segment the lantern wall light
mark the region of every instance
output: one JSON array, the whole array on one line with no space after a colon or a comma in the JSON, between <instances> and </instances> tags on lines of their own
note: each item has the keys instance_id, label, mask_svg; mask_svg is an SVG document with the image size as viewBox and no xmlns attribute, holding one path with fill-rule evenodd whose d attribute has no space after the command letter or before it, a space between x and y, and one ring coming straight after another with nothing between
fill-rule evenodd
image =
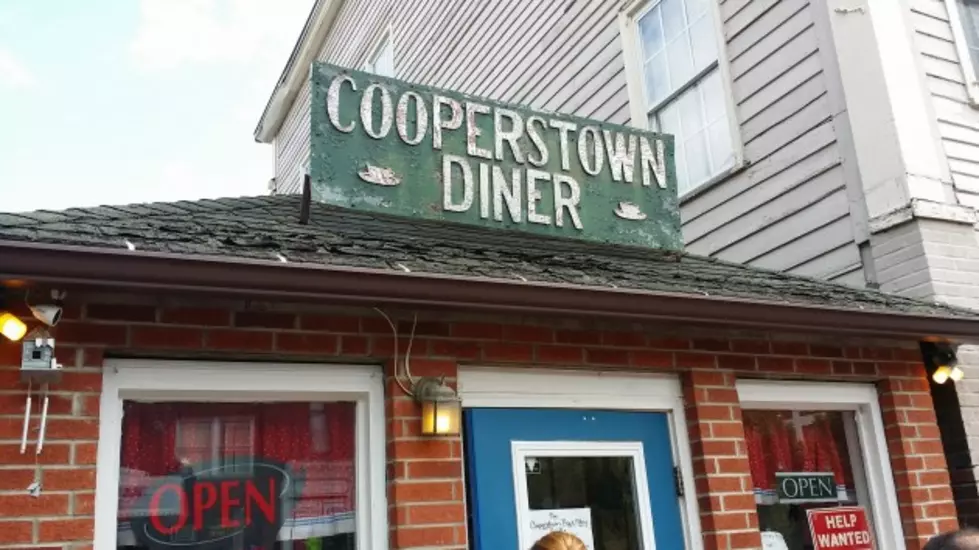
<instances>
[{"instance_id":1,"label":"lantern wall light","mask_svg":"<svg viewBox=\"0 0 979 550\"><path fill-rule=\"evenodd\" d=\"M410 361L412 347L418 315L415 315L408 344L403 363L399 361L398 329L388 315L378 308L374 308L390 325L394 338L394 379L403 392L421 405L421 434L428 436L458 435L461 431L461 402L455 390L445 382L445 376L437 377L428 376L415 379L411 374ZM407 384L402 380L402 366Z\"/></svg>"},{"instance_id":2,"label":"lantern wall light","mask_svg":"<svg viewBox=\"0 0 979 550\"><path fill-rule=\"evenodd\" d=\"M421 434L426 435L455 435L460 433L461 417L461 403L455 391L444 383L444 378L424 377L415 382L413 390L415 399L420 403L422 408L421 419Z\"/></svg>"}]
</instances>

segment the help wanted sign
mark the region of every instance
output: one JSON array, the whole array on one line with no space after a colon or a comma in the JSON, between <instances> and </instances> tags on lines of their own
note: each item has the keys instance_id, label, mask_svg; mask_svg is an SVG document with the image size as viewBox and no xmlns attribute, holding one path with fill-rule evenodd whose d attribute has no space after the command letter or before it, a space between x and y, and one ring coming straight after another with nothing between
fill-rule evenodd
<instances>
[{"instance_id":1,"label":"help wanted sign","mask_svg":"<svg viewBox=\"0 0 979 550\"><path fill-rule=\"evenodd\" d=\"M807 511L814 550L874 550L873 538L865 510L860 507L839 507L835 508L812 509Z\"/></svg>"}]
</instances>

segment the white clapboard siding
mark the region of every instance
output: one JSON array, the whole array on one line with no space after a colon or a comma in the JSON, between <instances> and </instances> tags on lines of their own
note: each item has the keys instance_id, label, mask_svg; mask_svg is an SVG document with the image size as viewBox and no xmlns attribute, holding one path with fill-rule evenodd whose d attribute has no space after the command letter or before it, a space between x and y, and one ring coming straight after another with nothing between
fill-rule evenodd
<instances>
[{"instance_id":1,"label":"white clapboard siding","mask_svg":"<svg viewBox=\"0 0 979 550\"><path fill-rule=\"evenodd\" d=\"M854 241L840 153L832 120L833 114L819 52L819 37L813 21L810 2L806 0L727 0L721 5L730 62L734 98L749 166L734 177L685 201L682 210L687 251L756 266L829 279L862 286L864 282L858 247Z\"/></svg>"},{"instance_id":2,"label":"white clapboard siding","mask_svg":"<svg viewBox=\"0 0 979 550\"><path fill-rule=\"evenodd\" d=\"M864 284L860 256L853 238L839 148L810 0L723 0L720 5L735 102L748 166L734 176L684 201L682 209L684 235L690 252L857 285ZM393 26L397 78L538 108L623 124L631 122L619 12L627 0L501 0L487 3L461 0L346 0L318 58L346 66L358 66L389 25ZM297 191L308 152L309 87L302 90L276 142L279 181L285 191Z\"/></svg>"},{"instance_id":3,"label":"white clapboard siding","mask_svg":"<svg viewBox=\"0 0 979 550\"><path fill-rule=\"evenodd\" d=\"M911 20L915 30L915 39L927 77L927 84L938 119L944 150L948 160L958 200L963 204L973 206L979 203L979 188L976 184L979 179L979 109L970 105L966 85L959 61L952 30L944 0L912 0Z\"/></svg>"}]
</instances>

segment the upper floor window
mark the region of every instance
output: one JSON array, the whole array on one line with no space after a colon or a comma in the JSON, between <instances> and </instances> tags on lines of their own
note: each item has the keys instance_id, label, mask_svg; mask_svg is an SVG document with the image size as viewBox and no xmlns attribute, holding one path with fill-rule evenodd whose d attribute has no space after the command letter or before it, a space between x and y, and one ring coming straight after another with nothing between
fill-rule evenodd
<instances>
[{"instance_id":1,"label":"upper floor window","mask_svg":"<svg viewBox=\"0 0 979 550\"><path fill-rule=\"evenodd\" d=\"M979 81L977 77L979 73L979 0L946 0L946 6L948 11L958 55L969 97L973 105L979 106Z\"/></svg>"},{"instance_id":2,"label":"upper floor window","mask_svg":"<svg viewBox=\"0 0 979 550\"><path fill-rule=\"evenodd\" d=\"M388 77L395 77L394 48L390 30L386 32L378 45L371 54L364 67L365 71Z\"/></svg>"},{"instance_id":3,"label":"upper floor window","mask_svg":"<svg viewBox=\"0 0 979 550\"><path fill-rule=\"evenodd\" d=\"M728 111L727 93L720 70L718 40L711 0L654 0L634 17L637 40L636 52L642 67L642 91L645 114L652 129L675 136L675 155L679 191L681 195L705 183L734 166L736 157L732 137L731 117Z\"/></svg>"}]
</instances>

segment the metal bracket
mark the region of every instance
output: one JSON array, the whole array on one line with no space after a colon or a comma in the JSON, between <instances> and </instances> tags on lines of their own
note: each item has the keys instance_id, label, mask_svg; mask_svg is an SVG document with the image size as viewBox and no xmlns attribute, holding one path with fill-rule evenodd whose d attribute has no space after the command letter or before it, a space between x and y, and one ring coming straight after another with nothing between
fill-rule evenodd
<instances>
[{"instance_id":1,"label":"metal bracket","mask_svg":"<svg viewBox=\"0 0 979 550\"><path fill-rule=\"evenodd\" d=\"M674 467L673 470L675 486L676 493L677 497L683 497L685 493L684 489L684 485L681 472L679 467Z\"/></svg>"}]
</instances>

